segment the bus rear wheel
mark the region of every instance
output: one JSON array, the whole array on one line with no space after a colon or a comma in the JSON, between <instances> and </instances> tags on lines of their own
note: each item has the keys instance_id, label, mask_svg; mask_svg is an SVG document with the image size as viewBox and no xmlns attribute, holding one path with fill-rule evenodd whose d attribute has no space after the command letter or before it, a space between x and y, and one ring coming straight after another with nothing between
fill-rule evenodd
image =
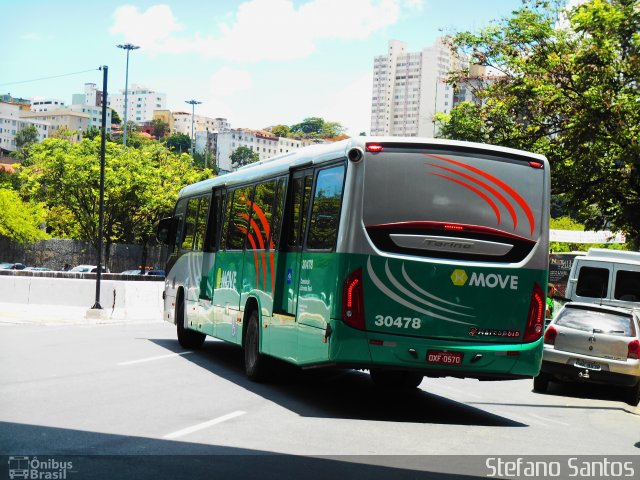
<instances>
[{"instance_id":1,"label":"bus rear wheel","mask_svg":"<svg viewBox=\"0 0 640 480\"><path fill-rule=\"evenodd\" d=\"M550 380L551 377L547 374L541 371L538 375L533 378L533 388L534 392L541 393L545 393L547 392Z\"/></svg>"},{"instance_id":2,"label":"bus rear wheel","mask_svg":"<svg viewBox=\"0 0 640 480\"><path fill-rule=\"evenodd\" d=\"M387 389L391 388L408 390L417 388L421 383L423 379L423 375L415 372L383 370L371 370L370 373L371 378L375 386L378 387Z\"/></svg>"},{"instance_id":3,"label":"bus rear wheel","mask_svg":"<svg viewBox=\"0 0 640 480\"><path fill-rule=\"evenodd\" d=\"M188 329L185 325L185 308L183 294L179 294L179 298L176 304L175 319L176 317L177 335L179 344L184 348L191 349L199 349L203 344L206 338L206 335L202 333Z\"/></svg>"},{"instance_id":4,"label":"bus rear wheel","mask_svg":"<svg viewBox=\"0 0 640 480\"><path fill-rule=\"evenodd\" d=\"M251 380L257 382L261 382L266 380L266 357L259 352L260 338L260 331L259 316L257 311L253 310L250 315L248 321L244 349L245 371L247 377Z\"/></svg>"}]
</instances>

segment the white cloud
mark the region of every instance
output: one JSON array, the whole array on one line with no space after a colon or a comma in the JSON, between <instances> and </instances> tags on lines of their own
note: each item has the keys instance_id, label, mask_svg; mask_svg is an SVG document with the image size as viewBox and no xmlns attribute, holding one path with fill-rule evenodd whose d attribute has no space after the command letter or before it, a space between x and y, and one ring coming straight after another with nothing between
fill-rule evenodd
<instances>
[{"instance_id":1,"label":"white cloud","mask_svg":"<svg viewBox=\"0 0 640 480\"><path fill-rule=\"evenodd\" d=\"M171 34L178 32L184 28L178 23L174 17L170 7L167 5L157 5L149 7L145 12L139 12L137 6L125 5L117 8L113 15L114 19L114 23L110 31L111 34L116 35L121 34L124 38L126 42L130 42L143 48L151 53L155 52L157 47L171 41Z\"/></svg>"},{"instance_id":2,"label":"white cloud","mask_svg":"<svg viewBox=\"0 0 640 480\"><path fill-rule=\"evenodd\" d=\"M227 67L223 67L211 75L210 78L211 94L215 97L225 97L243 91L249 90L253 87L252 75L248 72Z\"/></svg>"},{"instance_id":3,"label":"white cloud","mask_svg":"<svg viewBox=\"0 0 640 480\"><path fill-rule=\"evenodd\" d=\"M357 136L361 131L370 132L371 117L370 116L373 76L373 72L368 72L355 79L333 95L333 96L320 111L319 115L328 121L337 121L347 128L347 134L351 136Z\"/></svg>"},{"instance_id":4,"label":"white cloud","mask_svg":"<svg viewBox=\"0 0 640 480\"><path fill-rule=\"evenodd\" d=\"M423 0L310 0L296 8L292 0L250 0L241 4L231 20L219 23L217 32L179 36L182 27L168 5L155 5L142 12L136 7L129 5L118 7L114 14L114 23L110 31L113 35L122 35L126 40L144 48L146 53L193 53L243 63L248 63L266 60L289 60L307 57L315 50L317 42L330 39L347 40L365 40L372 34L397 22L403 10L420 10Z\"/></svg>"}]
</instances>

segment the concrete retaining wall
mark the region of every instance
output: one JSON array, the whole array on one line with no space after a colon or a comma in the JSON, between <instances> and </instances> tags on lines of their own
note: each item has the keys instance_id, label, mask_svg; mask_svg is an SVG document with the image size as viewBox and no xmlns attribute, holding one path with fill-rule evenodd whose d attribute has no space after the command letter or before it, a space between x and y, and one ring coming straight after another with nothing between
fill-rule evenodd
<instances>
[{"instance_id":1,"label":"concrete retaining wall","mask_svg":"<svg viewBox=\"0 0 640 480\"><path fill-rule=\"evenodd\" d=\"M37 311L46 306L53 310L70 307L90 309L94 305L96 286L95 274L80 276L94 278L68 278L37 276L16 275L0 275L0 304L16 304L35 307ZM100 304L103 309L100 313L99 318L128 319L162 319L162 294L164 287L164 281L140 281L113 279L105 279L106 274L101 281L100 292Z\"/></svg>"}]
</instances>

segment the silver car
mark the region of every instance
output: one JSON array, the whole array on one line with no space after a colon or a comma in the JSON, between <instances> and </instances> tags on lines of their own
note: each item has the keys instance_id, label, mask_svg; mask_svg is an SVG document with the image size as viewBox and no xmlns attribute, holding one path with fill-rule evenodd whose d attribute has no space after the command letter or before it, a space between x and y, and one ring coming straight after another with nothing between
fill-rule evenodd
<instances>
[{"instance_id":1,"label":"silver car","mask_svg":"<svg viewBox=\"0 0 640 480\"><path fill-rule=\"evenodd\" d=\"M550 381L568 382L577 381L611 384L626 387L627 394L626 401L632 405L638 405L640 398L640 310L636 310L593 304L572 302L566 304L545 330L543 359L540 374L534 378L533 387L535 392L546 392Z\"/></svg>"}]
</instances>

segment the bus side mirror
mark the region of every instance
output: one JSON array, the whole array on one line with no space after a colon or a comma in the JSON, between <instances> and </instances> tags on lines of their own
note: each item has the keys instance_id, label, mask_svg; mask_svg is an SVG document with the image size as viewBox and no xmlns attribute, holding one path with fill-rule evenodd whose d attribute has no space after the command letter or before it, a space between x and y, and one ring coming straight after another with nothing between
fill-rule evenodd
<instances>
[{"instance_id":1,"label":"bus side mirror","mask_svg":"<svg viewBox=\"0 0 640 480\"><path fill-rule=\"evenodd\" d=\"M157 226L156 235L157 240L162 244L171 245L175 242L176 223L176 217L168 217L161 220Z\"/></svg>"}]
</instances>

